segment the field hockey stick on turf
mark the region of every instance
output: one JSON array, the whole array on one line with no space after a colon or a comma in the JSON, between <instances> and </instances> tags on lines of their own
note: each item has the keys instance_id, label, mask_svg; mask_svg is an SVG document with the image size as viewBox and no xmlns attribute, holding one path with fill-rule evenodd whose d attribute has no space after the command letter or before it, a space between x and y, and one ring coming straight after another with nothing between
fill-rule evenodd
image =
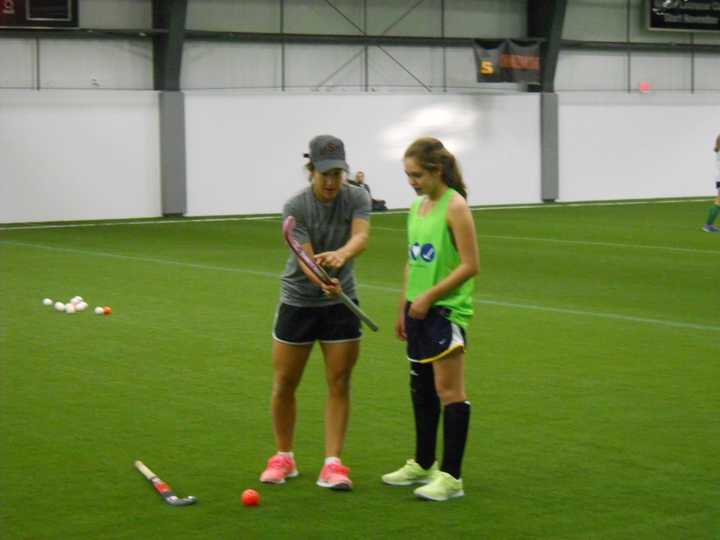
<instances>
[{"instance_id":1,"label":"field hockey stick on turf","mask_svg":"<svg viewBox=\"0 0 720 540\"><path fill-rule=\"evenodd\" d=\"M166 503L175 506L184 506L193 504L198 500L193 496L189 496L182 498L176 496L169 485L164 482L140 460L136 460L134 463L135 468L151 483L156 491L162 496Z\"/></svg>"},{"instance_id":2,"label":"field hockey stick on turf","mask_svg":"<svg viewBox=\"0 0 720 540\"><path fill-rule=\"evenodd\" d=\"M292 216L288 216L283 223L283 232L285 240L298 259L322 282L327 285L333 285L332 280L325 270L319 265L307 254L299 243L292 234L295 226L295 218ZM341 301L363 322L373 331L378 331L379 327L342 291L340 297Z\"/></svg>"}]
</instances>

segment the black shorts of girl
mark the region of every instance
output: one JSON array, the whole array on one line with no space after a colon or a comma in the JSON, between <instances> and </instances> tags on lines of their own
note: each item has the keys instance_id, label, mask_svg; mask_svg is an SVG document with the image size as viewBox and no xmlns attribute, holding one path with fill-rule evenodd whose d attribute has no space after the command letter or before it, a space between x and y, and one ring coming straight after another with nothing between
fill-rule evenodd
<instances>
[{"instance_id":1,"label":"black shorts of girl","mask_svg":"<svg viewBox=\"0 0 720 540\"><path fill-rule=\"evenodd\" d=\"M294 345L309 345L317 341L326 343L356 341L360 339L362 335L360 321L357 316L341 303L320 307L301 307L280 303L276 313L273 331L273 338L279 342ZM360 305L357 300L353 299L354 303Z\"/></svg>"},{"instance_id":2,"label":"black shorts of girl","mask_svg":"<svg viewBox=\"0 0 720 540\"><path fill-rule=\"evenodd\" d=\"M428 363L448 355L458 349L464 349L466 344L466 336L463 328L449 320L450 309L445 307L433 307L429 310L425 319L415 319L409 316L410 301L405 305L405 330L407 337L407 357L411 362Z\"/></svg>"}]
</instances>

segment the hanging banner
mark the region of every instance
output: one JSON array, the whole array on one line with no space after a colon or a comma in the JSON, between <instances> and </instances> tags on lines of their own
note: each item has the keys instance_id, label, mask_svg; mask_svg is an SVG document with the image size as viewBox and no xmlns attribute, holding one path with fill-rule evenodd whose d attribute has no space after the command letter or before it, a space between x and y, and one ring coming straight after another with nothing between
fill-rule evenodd
<instances>
[{"instance_id":1,"label":"hanging banner","mask_svg":"<svg viewBox=\"0 0 720 540\"><path fill-rule=\"evenodd\" d=\"M477 68L477 82L522 82L540 84L540 43L532 41L504 40L487 40L477 39L473 41Z\"/></svg>"},{"instance_id":2,"label":"hanging banner","mask_svg":"<svg viewBox=\"0 0 720 540\"><path fill-rule=\"evenodd\" d=\"M673 30L687 32L703 31L720 32L720 3L716 0L646 0L648 26L649 30Z\"/></svg>"}]
</instances>

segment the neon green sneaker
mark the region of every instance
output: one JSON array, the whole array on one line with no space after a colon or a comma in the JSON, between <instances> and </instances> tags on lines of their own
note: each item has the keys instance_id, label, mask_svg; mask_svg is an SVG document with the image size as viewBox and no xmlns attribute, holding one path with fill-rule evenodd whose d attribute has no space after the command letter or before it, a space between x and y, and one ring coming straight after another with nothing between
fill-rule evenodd
<instances>
[{"instance_id":1,"label":"neon green sneaker","mask_svg":"<svg viewBox=\"0 0 720 540\"><path fill-rule=\"evenodd\" d=\"M413 459L408 459L403 467L395 471L382 476L382 481L386 484L394 486L407 486L415 484L426 484L430 482L432 478L438 471L438 467L437 462L434 462L430 469L424 469Z\"/></svg>"},{"instance_id":2,"label":"neon green sneaker","mask_svg":"<svg viewBox=\"0 0 720 540\"><path fill-rule=\"evenodd\" d=\"M445 501L449 499L464 496L462 479L456 479L448 473L439 470L433 477L432 481L428 484L415 489L414 494L419 498L436 501Z\"/></svg>"}]
</instances>

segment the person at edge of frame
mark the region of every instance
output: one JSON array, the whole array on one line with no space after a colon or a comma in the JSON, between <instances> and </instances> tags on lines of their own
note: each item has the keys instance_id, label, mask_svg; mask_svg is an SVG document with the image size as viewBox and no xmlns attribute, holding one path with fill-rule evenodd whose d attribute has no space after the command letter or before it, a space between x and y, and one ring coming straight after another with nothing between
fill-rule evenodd
<instances>
[{"instance_id":1,"label":"person at edge of frame","mask_svg":"<svg viewBox=\"0 0 720 540\"><path fill-rule=\"evenodd\" d=\"M715 233L720 233L720 229L715 225L718 215L720 215L720 135L718 135L716 139L714 149L717 168L717 172L715 185L717 192L716 198L708 213L708 217L702 229L706 232Z\"/></svg>"},{"instance_id":2,"label":"person at edge of frame","mask_svg":"<svg viewBox=\"0 0 720 540\"><path fill-rule=\"evenodd\" d=\"M479 258L474 221L466 199L466 188L456 159L438 139L422 138L412 143L404 154L404 168L410 184L419 196L412 204L408 217L408 256L396 332L397 336L406 342L407 356L410 362L410 386L416 433L415 456L399 469L382 476L383 483L395 486L422 485L413 491L417 497L434 501L444 501L464 495L461 466L469 429L470 405L465 393L464 374L466 330L473 315L474 277L479 271ZM442 408L444 439L443 458L440 466L436 460L436 440Z\"/></svg>"},{"instance_id":3,"label":"person at edge of frame","mask_svg":"<svg viewBox=\"0 0 720 540\"><path fill-rule=\"evenodd\" d=\"M281 292L273 329L272 357L274 373L271 402L273 428L277 451L268 461L260 479L264 483L280 484L299 475L293 450L297 409L295 396L314 343L318 341L323 354L328 394L325 412L325 458L316 485L335 490L352 490L349 470L340 460L349 420L351 373L359 355L361 334L360 321L338 298L342 291L358 305L352 261L366 249L369 236L370 197L364 189L348 185L343 179L348 168L343 141L331 135L320 135L310 141L307 167L310 185L293 196L284 205L283 220L292 215L296 221L294 232L296 238L306 252L332 276L333 285L324 284L291 253L281 278Z\"/></svg>"}]
</instances>

